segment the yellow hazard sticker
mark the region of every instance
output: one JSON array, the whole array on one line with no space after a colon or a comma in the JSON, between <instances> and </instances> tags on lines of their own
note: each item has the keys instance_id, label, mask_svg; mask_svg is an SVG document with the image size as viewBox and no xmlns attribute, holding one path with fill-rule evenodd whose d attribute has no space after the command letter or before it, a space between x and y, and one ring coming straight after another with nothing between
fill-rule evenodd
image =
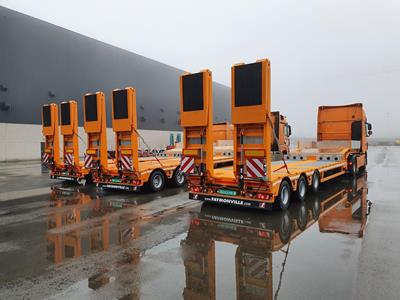
<instances>
[{"instance_id":1,"label":"yellow hazard sticker","mask_svg":"<svg viewBox=\"0 0 400 300\"><path fill-rule=\"evenodd\" d=\"M92 155L96 154L96 150L90 149L89 149L85 152L88 154Z\"/></svg>"},{"instance_id":2,"label":"yellow hazard sticker","mask_svg":"<svg viewBox=\"0 0 400 300\"><path fill-rule=\"evenodd\" d=\"M243 154L247 157L264 157L265 155L265 154L264 150L245 150L245 154Z\"/></svg>"},{"instance_id":3,"label":"yellow hazard sticker","mask_svg":"<svg viewBox=\"0 0 400 300\"><path fill-rule=\"evenodd\" d=\"M66 149L66 152L69 153L73 153L73 149Z\"/></svg>"},{"instance_id":4,"label":"yellow hazard sticker","mask_svg":"<svg viewBox=\"0 0 400 300\"><path fill-rule=\"evenodd\" d=\"M199 151L200 150L194 149L184 149L183 151L183 155L193 156L198 155Z\"/></svg>"},{"instance_id":5,"label":"yellow hazard sticker","mask_svg":"<svg viewBox=\"0 0 400 300\"><path fill-rule=\"evenodd\" d=\"M130 155L131 154L131 150L127 149L122 149L120 150L121 154L128 155L129 154Z\"/></svg>"}]
</instances>

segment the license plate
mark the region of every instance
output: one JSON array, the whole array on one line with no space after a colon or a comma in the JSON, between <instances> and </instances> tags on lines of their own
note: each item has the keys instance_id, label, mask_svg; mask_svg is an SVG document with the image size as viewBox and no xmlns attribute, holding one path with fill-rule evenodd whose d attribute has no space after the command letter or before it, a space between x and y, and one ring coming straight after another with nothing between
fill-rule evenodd
<instances>
[{"instance_id":1,"label":"license plate","mask_svg":"<svg viewBox=\"0 0 400 300\"><path fill-rule=\"evenodd\" d=\"M119 183L122 181L119 179L111 179L111 182L115 183Z\"/></svg>"},{"instance_id":2,"label":"license plate","mask_svg":"<svg viewBox=\"0 0 400 300\"><path fill-rule=\"evenodd\" d=\"M237 192L235 191L222 189L218 189L220 190L217 190L217 194L218 193L222 195L236 196L237 194Z\"/></svg>"}]
</instances>

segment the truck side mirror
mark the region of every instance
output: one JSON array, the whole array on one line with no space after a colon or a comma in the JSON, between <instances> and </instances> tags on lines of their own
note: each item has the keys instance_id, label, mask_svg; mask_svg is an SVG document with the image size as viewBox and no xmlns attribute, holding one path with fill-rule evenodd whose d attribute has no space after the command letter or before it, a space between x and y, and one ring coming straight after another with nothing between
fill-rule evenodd
<instances>
[{"instance_id":1,"label":"truck side mirror","mask_svg":"<svg viewBox=\"0 0 400 300\"><path fill-rule=\"evenodd\" d=\"M288 136L291 136L292 132L291 127L292 126L288 125L288 132L289 132Z\"/></svg>"},{"instance_id":2,"label":"truck side mirror","mask_svg":"<svg viewBox=\"0 0 400 300\"><path fill-rule=\"evenodd\" d=\"M372 129L372 124L368 123L367 122L368 130L371 131Z\"/></svg>"},{"instance_id":3,"label":"truck side mirror","mask_svg":"<svg viewBox=\"0 0 400 300\"><path fill-rule=\"evenodd\" d=\"M371 136L373 132L371 131L373 130L368 130L368 136Z\"/></svg>"}]
</instances>

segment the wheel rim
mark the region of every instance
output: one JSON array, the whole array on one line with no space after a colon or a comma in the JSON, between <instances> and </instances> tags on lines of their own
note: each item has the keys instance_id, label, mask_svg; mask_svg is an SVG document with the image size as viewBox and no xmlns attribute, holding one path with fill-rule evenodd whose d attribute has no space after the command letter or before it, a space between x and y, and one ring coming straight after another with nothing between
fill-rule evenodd
<instances>
[{"instance_id":1,"label":"wheel rim","mask_svg":"<svg viewBox=\"0 0 400 300\"><path fill-rule=\"evenodd\" d=\"M304 197L306 192L306 188L304 180L301 180L299 184L299 194L302 199Z\"/></svg>"},{"instance_id":2,"label":"wheel rim","mask_svg":"<svg viewBox=\"0 0 400 300\"><path fill-rule=\"evenodd\" d=\"M177 171L176 176L176 182L179 184L183 184L185 177L184 179L184 175L183 172L179 171Z\"/></svg>"},{"instance_id":3,"label":"wheel rim","mask_svg":"<svg viewBox=\"0 0 400 300\"><path fill-rule=\"evenodd\" d=\"M289 201L289 191L287 187L288 186L284 186L281 191L281 197L280 195L282 203L282 204L287 205Z\"/></svg>"},{"instance_id":4,"label":"wheel rim","mask_svg":"<svg viewBox=\"0 0 400 300\"><path fill-rule=\"evenodd\" d=\"M161 175L157 174L156 174L153 179L153 186L157 189L161 188L162 184L163 184L163 180Z\"/></svg>"}]
</instances>

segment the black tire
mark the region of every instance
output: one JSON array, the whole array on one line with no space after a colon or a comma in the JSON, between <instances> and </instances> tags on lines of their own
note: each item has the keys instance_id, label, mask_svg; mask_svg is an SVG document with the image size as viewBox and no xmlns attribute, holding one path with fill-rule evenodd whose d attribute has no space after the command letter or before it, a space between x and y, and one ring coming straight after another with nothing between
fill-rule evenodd
<instances>
[{"instance_id":1,"label":"black tire","mask_svg":"<svg viewBox=\"0 0 400 300\"><path fill-rule=\"evenodd\" d=\"M93 183L93 178L91 173L87 173L89 174L85 175L86 184L84 185L91 184Z\"/></svg>"},{"instance_id":2,"label":"black tire","mask_svg":"<svg viewBox=\"0 0 400 300\"><path fill-rule=\"evenodd\" d=\"M285 180L284 179L281 183L278 196L276 200L277 201L276 203L278 207L282 210L286 210L290 206L291 190L290 184Z\"/></svg>"},{"instance_id":3,"label":"black tire","mask_svg":"<svg viewBox=\"0 0 400 300\"><path fill-rule=\"evenodd\" d=\"M176 168L173 174L173 176L172 178L174 186L179 187L185 186L186 180L184 173L180 171L179 167L177 168Z\"/></svg>"},{"instance_id":4,"label":"black tire","mask_svg":"<svg viewBox=\"0 0 400 300\"><path fill-rule=\"evenodd\" d=\"M299 201L304 202L306 198L307 186L307 181L305 176L300 176L298 180L296 192L296 196Z\"/></svg>"},{"instance_id":5,"label":"black tire","mask_svg":"<svg viewBox=\"0 0 400 300\"><path fill-rule=\"evenodd\" d=\"M317 170L313 173L311 181L310 189L313 193L317 193L319 189L320 181L320 175L318 171Z\"/></svg>"},{"instance_id":6,"label":"black tire","mask_svg":"<svg viewBox=\"0 0 400 300\"><path fill-rule=\"evenodd\" d=\"M165 187L166 180L163 172L157 170L152 173L149 179L149 180L148 184L151 191L156 192L163 190Z\"/></svg>"},{"instance_id":7,"label":"black tire","mask_svg":"<svg viewBox=\"0 0 400 300\"><path fill-rule=\"evenodd\" d=\"M285 210L287 211L283 211L281 216L280 217L280 222L279 231L278 229L280 239L282 243L282 244L286 244L289 240L291 235L292 228L291 224L291 220L289 211Z\"/></svg>"}]
</instances>

